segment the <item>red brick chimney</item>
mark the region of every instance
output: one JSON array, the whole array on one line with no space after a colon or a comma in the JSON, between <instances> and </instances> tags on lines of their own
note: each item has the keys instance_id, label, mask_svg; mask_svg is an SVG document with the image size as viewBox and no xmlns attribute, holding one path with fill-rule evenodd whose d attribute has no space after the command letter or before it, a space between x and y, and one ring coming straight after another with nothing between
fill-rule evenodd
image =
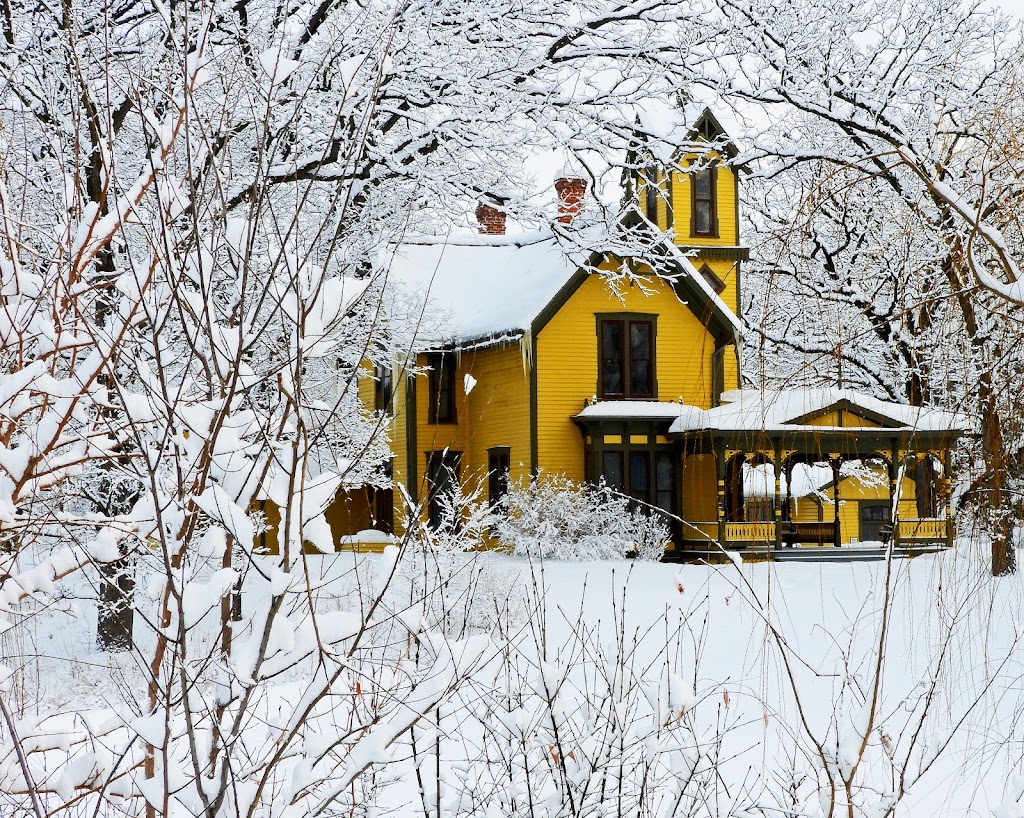
<instances>
[{"instance_id":1,"label":"red brick chimney","mask_svg":"<svg viewBox=\"0 0 1024 818\"><path fill-rule=\"evenodd\" d=\"M484 202L480 202L477 207L475 213L477 219L479 223L479 233L487 235L505 235L506 229L506 213Z\"/></svg>"},{"instance_id":2,"label":"red brick chimney","mask_svg":"<svg viewBox=\"0 0 1024 818\"><path fill-rule=\"evenodd\" d=\"M554 182L555 189L559 200L557 222L570 225L573 220L584 208L588 182L573 168L567 165L556 178Z\"/></svg>"}]
</instances>

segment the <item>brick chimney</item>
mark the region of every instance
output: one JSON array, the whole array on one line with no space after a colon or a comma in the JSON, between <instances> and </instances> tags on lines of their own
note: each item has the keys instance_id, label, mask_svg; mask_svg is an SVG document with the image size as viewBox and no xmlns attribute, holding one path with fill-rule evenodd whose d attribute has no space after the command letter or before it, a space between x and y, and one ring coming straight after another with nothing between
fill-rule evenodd
<instances>
[{"instance_id":1,"label":"brick chimney","mask_svg":"<svg viewBox=\"0 0 1024 818\"><path fill-rule=\"evenodd\" d=\"M584 208L588 182L578 171L568 164L555 179L554 184L558 200L558 213L557 222L564 224L571 224L573 220Z\"/></svg>"},{"instance_id":2,"label":"brick chimney","mask_svg":"<svg viewBox=\"0 0 1024 818\"><path fill-rule=\"evenodd\" d=\"M486 235L505 235L506 231L506 213L484 202L480 202L476 209L475 214L479 224L479 233Z\"/></svg>"}]
</instances>

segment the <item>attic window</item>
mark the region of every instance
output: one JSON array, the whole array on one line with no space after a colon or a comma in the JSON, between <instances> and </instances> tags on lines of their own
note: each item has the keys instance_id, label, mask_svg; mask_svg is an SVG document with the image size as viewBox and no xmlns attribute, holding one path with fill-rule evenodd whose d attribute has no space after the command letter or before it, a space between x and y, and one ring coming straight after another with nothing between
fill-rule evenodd
<instances>
[{"instance_id":1,"label":"attic window","mask_svg":"<svg viewBox=\"0 0 1024 818\"><path fill-rule=\"evenodd\" d=\"M657 208L659 196L658 185L658 175L657 168L650 166L643 171L644 211L646 218L654 224L658 224L658 217Z\"/></svg>"},{"instance_id":2,"label":"attic window","mask_svg":"<svg viewBox=\"0 0 1024 818\"><path fill-rule=\"evenodd\" d=\"M711 167L695 171L690 174L691 184L691 236L717 237L718 233L716 193L717 168Z\"/></svg>"},{"instance_id":3,"label":"attic window","mask_svg":"<svg viewBox=\"0 0 1024 818\"><path fill-rule=\"evenodd\" d=\"M706 263L700 267L698 271L716 294L720 295L725 290L725 284Z\"/></svg>"},{"instance_id":4,"label":"attic window","mask_svg":"<svg viewBox=\"0 0 1024 818\"><path fill-rule=\"evenodd\" d=\"M712 142L719 138L722 134L709 116L703 116L697 126L697 132L701 138L708 142Z\"/></svg>"}]
</instances>

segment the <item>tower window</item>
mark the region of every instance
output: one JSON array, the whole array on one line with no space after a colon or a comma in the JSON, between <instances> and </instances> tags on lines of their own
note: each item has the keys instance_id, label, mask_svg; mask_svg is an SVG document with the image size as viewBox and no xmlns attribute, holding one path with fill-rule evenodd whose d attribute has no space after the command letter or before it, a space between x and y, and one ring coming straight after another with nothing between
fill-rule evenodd
<instances>
[{"instance_id":1,"label":"tower window","mask_svg":"<svg viewBox=\"0 0 1024 818\"><path fill-rule=\"evenodd\" d=\"M691 234L695 236L703 236L716 237L718 232L715 190L716 186L716 168L711 168L696 171L691 174L692 206Z\"/></svg>"}]
</instances>

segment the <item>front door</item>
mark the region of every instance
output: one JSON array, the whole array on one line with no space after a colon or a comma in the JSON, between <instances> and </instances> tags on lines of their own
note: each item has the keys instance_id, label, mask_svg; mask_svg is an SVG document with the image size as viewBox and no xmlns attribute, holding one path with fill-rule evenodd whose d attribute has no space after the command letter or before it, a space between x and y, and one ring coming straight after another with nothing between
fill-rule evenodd
<instances>
[{"instance_id":1,"label":"front door","mask_svg":"<svg viewBox=\"0 0 1024 818\"><path fill-rule=\"evenodd\" d=\"M860 541L881 541L883 529L889 521L889 505L885 503L860 503Z\"/></svg>"}]
</instances>

